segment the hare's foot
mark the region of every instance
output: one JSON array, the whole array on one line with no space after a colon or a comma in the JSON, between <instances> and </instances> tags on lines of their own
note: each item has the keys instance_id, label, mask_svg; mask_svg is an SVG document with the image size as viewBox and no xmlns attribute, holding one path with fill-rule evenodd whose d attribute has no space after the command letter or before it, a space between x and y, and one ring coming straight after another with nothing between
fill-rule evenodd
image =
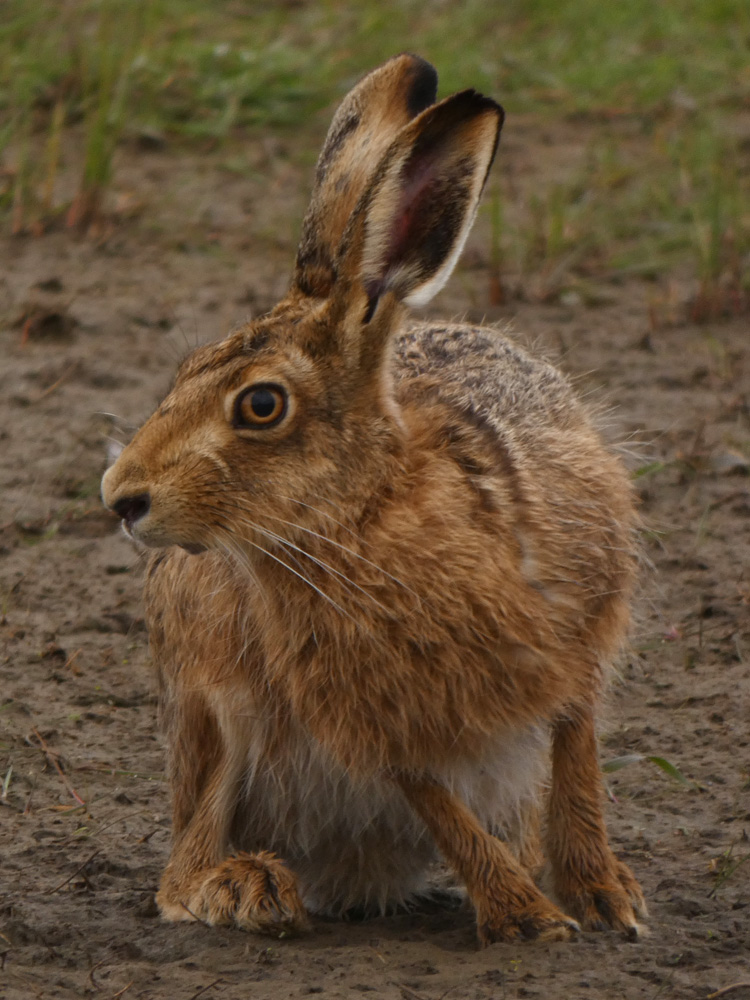
<instances>
[{"instance_id":1,"label":"hare's foot","mask_svg":"<svg viewBox=\"0 0 750 1000\"><path fill-rule=\"evenodd\" d=\"M484 946L494 942L528 940L569 940L579 929L579 925L560 910L542 894L509 847L486 831L466 805L446 789L427 778L398 775L399 784L413 807L424 820L438 847L465 884L476 911L478 940Z\"/></svg>"},{"instance_id":2,"label":"hare's foot","mask_svg":"<svg viewBox=\"0 0 750 1000\"><path fill-rule=\"evenodd\" d=\"M576 921L567 916L542 894L538 892L528 894L526 899L516 899L510 904L507 897L496 901L489 897L477 903L477 926L479 941L483 947L496 942L511 942L523 940L559 941L572 939L580 929Z\"/></svg>"},{"instance_id":3,"label":"hare's foot","mask_svg":"<svg viewBox=\"0 0 750 1000\"><path fill-rule=\"evenodd\" d=\"M235 925L245 930L277 936L304 930L310 927L307 914L299 897L296 877L286 865L272 853L264 851L253 854L243 853L226 859L217 866L197 873L181 884L167 871L156 899L162 916L170 921L200 920L211 925Z\"/></svg>"},{"instance_id":4,"label":"hare's foot","mask_svg":"<svg viewBox=\"0 0 750 1000\"><path fill-rule=\"evenodd\" d=\"M590 930L603 930L610 928L624 932L632 940L638 939L643 930L637 919L647 917L647 908L640 886L628 867L609 852L599 871L588 869L584 875L579 871L566 870L557 873L556 884L561 901L576 917L584 928Z\"/></svg>"}]
</instances>

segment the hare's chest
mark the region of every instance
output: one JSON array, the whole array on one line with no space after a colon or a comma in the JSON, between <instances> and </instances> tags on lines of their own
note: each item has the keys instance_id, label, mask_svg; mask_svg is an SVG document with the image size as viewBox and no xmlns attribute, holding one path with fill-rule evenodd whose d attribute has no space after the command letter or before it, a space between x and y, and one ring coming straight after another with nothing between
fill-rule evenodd
<instances>
[{"instance_id":1,"label":"hare's chest","mask_svg":"<svg viewBox=\"0 0 750 1000\"><path fill-rule=\"evenodd\" d=\"M324 635L318 634L314 650L287 662L274 671L274 685L287 707L291 723L349 773L364 776L381 774L395 768L429 768L451 748L451 753L481 753L488 720L478 718L477 709L485 701L476 687L477 669L437 644L407 639L395 626L385 635L368 642L362 637L351 637L346 644L326 643Z\"/></svg>"}]
</instances>

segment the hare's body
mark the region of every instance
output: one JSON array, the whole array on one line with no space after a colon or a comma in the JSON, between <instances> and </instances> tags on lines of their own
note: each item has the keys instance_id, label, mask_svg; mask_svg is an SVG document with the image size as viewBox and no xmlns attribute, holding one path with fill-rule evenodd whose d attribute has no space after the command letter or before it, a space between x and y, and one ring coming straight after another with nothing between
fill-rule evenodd
<instances>
[{"instance_id":1,"label":"hare's body","mask_svg":"<svg viewBox=\"0 0 750 1000\"><path fill-rule=\"evenodd\" d=\"M209 553L198 559L177 551L152 577L148 594L151 605L185 608L210 585L216 595L200 604L219 626L215 629L167 613L162 626L173 631L173 642L152 624L153 649L161 665L163 687L173 693L163 703L173 785L176 790L175 825L177 835L192 817L199 790L185 787L196 782L202 770L193 753L186 755L180 733L188 728L195 740L197 718L201 714L220 730L221 743L232 748L233 768L226 771L230 840L236 849L254 852L263 849L279 854L299 877L300 895L309 911L338 915L352 908L381 913L428 889L436 856L434 843L394 783L376 774L357 779L293 714L288 706L265 692L264 665L256 646L245 650L236 637L236 601L222 601L222 596L247 587L247 580L235 577L226 561ZM469 803L487 826L517 842L525 807L534 803L536 789L544 776L548 738L541 726L488 740L483 759L464 763L455 760L435 772L442 781Z\"/></svg>"},{"instance_id":2,"label":"hare's body","mask_svg":"<svg viewBox=\"0 0 750 1000\"><path fill-rule=\"evenodd\" d=\"M304 925L304 908L337 914L353 906L382 910L426 887L427 871L439 853L452 865L476 906L480 938L568 937L577 926L538 891L525 867L536 859L532 818L551 739L552 771L546 842L555 886L562 900L584 924L634 929L643 903L636 881L609 848L601 811L593 716L604 673L623 642L635 570L633 498L624 469L606 450L564 377L493 330L425 323L402 331L402 302L424 302L448 277L470 225L494 150L501 113L495 104L469 91L434 106L434 74L422 61L403 55L366 77L341 106L324 147L290 294L276 309L217 344L198 349L181 367L174 390L104 478L103 495L139 539L159 549L148 570L147 610L170 755L175 845L158 897L163 915L271 930Z\"/></svg>"}]
</instances>

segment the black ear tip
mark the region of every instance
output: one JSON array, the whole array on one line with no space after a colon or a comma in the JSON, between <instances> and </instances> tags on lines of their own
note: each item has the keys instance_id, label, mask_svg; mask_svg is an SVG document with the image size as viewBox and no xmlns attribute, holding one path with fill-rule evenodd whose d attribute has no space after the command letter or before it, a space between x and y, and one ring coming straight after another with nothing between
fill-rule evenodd
<instances>
[{"instance_id":1,"label":"black ear tip","mask_svg":"<svg viewBox=\"0 0 750 1000\"><path fill-rule=\"evenodd\" d=\"M504 107L494 100L488 99L490 100L497 116L498 122L498 132L502 129L506 118Z\"/></svg>"},{"instance_id":2,"label":"black ear tip","mask_svg":"<svg viewBox=\"0 0 750 1000\"><path fill-rule=\"evenodd\" d=\"M472 88L459 92L452 99L469 113L477 114L483 111L493 111L498 119L501 128L505 118L505 110L499 103L492 98L481 93Z\"/></svg>"},{"instance_id":3,"label":"black ear tip","mask_svg":"<svg viewBox=\"0 0 750 1000\"><path fill-rule=\"evenodd\" d=\"M456 93L423 113L425 117L432 119L430 131L438 135L446 134L454 127L484 118L491 118L495 127L496 143L502 128L505 116L504 110L495 100L480 93L473 89L468 89Z\"/></svg>"},{"instance_id":4,"label":"black ear tip","mask_svg":"<svg viewBox=\"0 0 750 1000\"><path fill-rule=\"evenodd\" d=\"M407 105L410 116L414 117L435 103L437 95L438 79L437 71L428 61L417 55L406 51L398 58L408 58L412 65L412 73L407 98Z\"/></svg>"}]
</instances>

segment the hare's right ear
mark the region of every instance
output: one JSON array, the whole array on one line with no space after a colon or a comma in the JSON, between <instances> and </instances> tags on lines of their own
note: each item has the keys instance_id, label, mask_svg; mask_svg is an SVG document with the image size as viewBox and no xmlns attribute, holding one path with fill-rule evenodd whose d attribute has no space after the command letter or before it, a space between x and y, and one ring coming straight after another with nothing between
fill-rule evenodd
<instances>
[{"instance_id":1,"label":"hare's right ear","mask_svg":"<svg viewBox=\"0 0 750 1000\"><path fill-rule=\"evenodd\" d=\"M418 56L405 53L390 60L365 76L345 98L335 115L318 161L311 202L303 223L292 288L306 296L325 298L336 282L335 260L340 241L353 210L366 189L386 150L402 127L435 101L438 75L433 67Z\"/></svg>"},{"instance_id":2,"label":"hare's right ear","mask_svg":"<svg viewBox=\"0 0 750 1000\"><path fill-rule=\"evenodd\" d=\"M380 164L371 185L355 211L343 239L337 264L343 308L357 310L365 296L364 325L370 324L380 299L387 293L408 305L423 305L439 291L452 272L475 217L481 195L495 152L505 113L495 101L469 89L428 108L399 132ZM362 333L362 340L377 339L376 332Z\"/></svg>"}]
</instances>

